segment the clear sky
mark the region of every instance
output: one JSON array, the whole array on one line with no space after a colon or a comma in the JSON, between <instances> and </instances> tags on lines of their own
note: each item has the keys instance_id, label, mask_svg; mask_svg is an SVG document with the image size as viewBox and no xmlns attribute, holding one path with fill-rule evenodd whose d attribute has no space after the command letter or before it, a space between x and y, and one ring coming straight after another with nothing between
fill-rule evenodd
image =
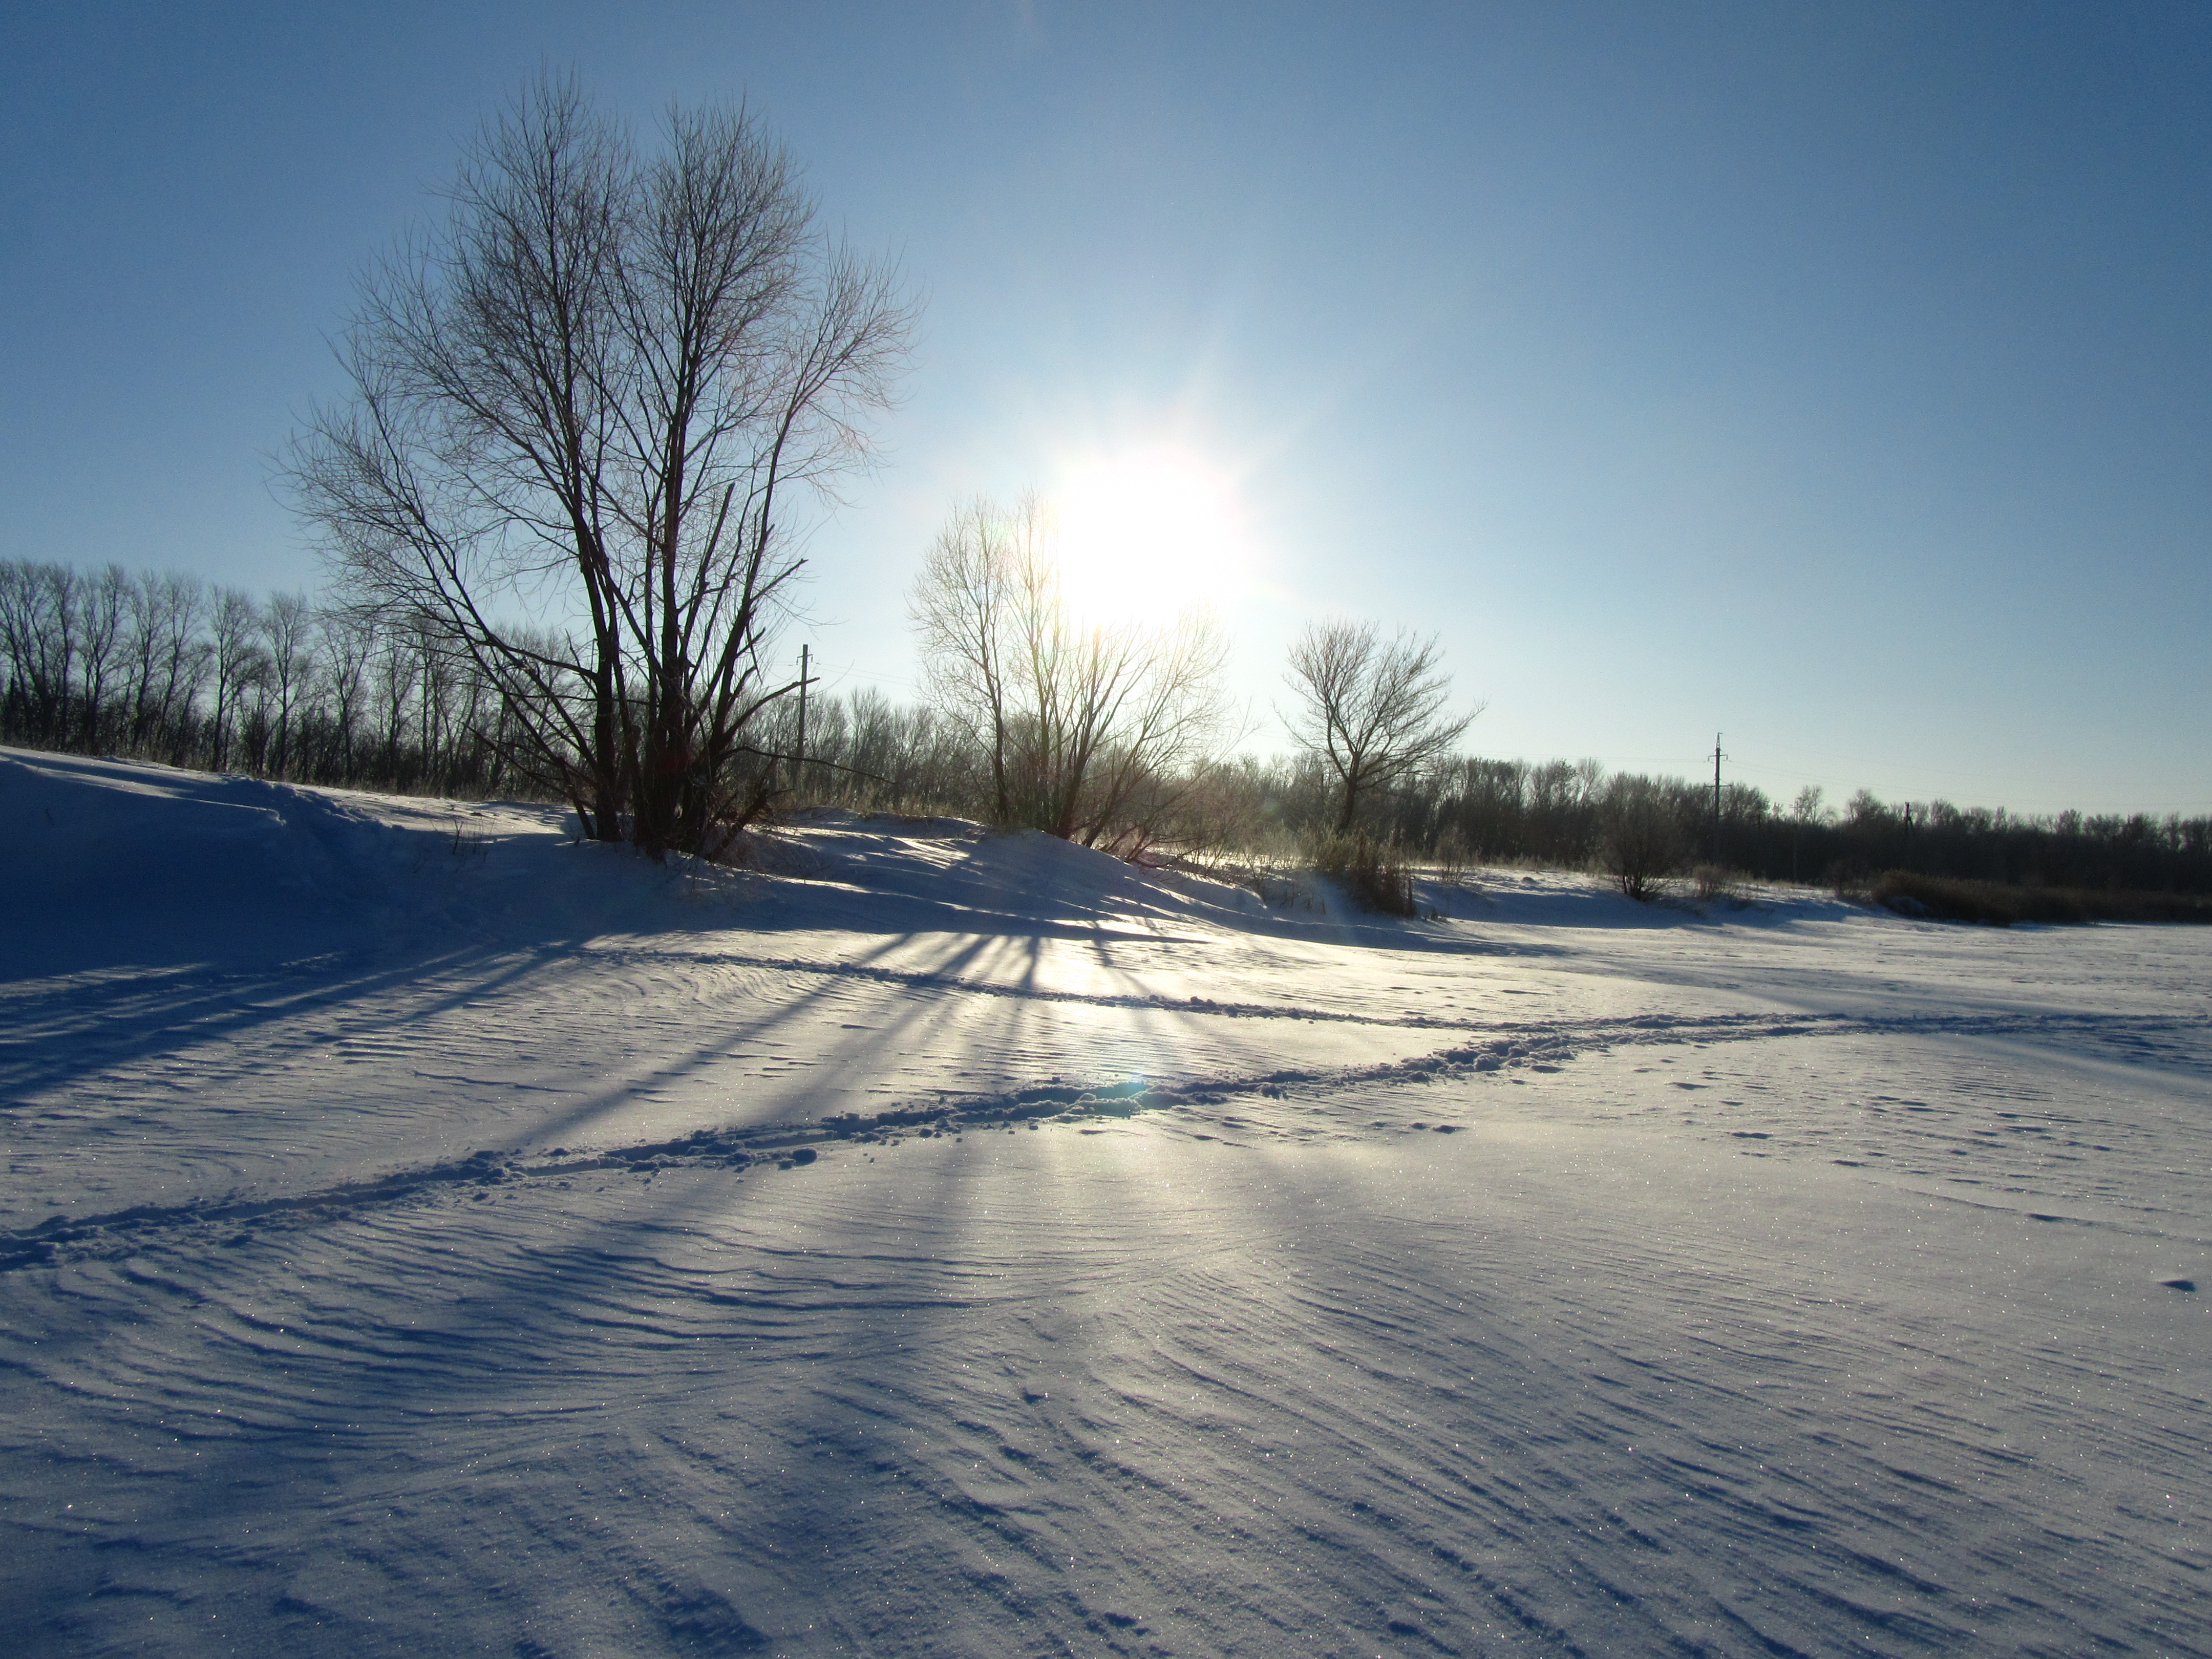
<instances>
[{"instance_id":1,"label":"clear sky","mask_svg":"<svg viewBox=\"0 0 2212 1659\"><path fill-rule=\"evenodd\" d=\"M315 560L267 480L300 408L340 389L326 343L348 313L352 273L431 200L477 116L544 66L577 69L602 103L647 122L671 100L747 97L803 161L826 218L863 246L894 251L927 304L924 337L881 471L814 539L809 638L835 684L911 695L902 594L933 528L963 496L1096 487L1095 467L1165 454L1227 491L1243 544L1212 590L1237 643L1237 675L1272 750L1283 649L1308 619L1340 615L1441 633L1479 752L1692 774L1720 730L1735 775L1785 800L1802 785L2020 808L2212 811L2212 9L2196 3L1211 5L1194 3L116 5L9 8L0 52L0 555L186 568L258 589L313 585Z\"/></svg>"}]
</instances>

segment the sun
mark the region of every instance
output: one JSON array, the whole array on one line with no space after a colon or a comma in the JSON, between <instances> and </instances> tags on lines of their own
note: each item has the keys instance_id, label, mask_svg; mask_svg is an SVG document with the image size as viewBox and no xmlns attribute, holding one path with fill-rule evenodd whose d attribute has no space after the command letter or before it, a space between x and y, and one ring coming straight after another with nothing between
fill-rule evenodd
<instances>
[{"instance_id":1,"label":"sun","mask_svg":"<svg viewBox=\"0 0 2212 1659\"><path fill-rule=\"evenodd\" d=\"M1079 612L1107 619L1164 620L1197 604L1223 609L1244 591L1250 579L1246 514L1231 475L1202 457L1179 447L1161 445L1090 458L1072 466L1051 495L1058 527L1058 552L1066 592Z\"/></svg>"}]
</instances>

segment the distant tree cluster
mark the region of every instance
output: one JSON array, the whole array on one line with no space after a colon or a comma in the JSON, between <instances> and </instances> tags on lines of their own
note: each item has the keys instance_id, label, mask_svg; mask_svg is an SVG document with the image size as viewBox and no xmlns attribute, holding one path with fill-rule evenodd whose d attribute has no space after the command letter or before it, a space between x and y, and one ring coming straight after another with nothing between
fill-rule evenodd
<instances>
[{"instance_id":1,"label":"distant tree cluster","mask_svg":"<svg viewBox=\"0 0 2212 1659\"><path fill-rule=\"evenodd\" d=\"M528 792L531 781L512 764L512 719L492 684L434 633L280 592L260 601L244 591L173 573L131 572L113 564L86 574L59 564L0 560L0 740L35 748L137 756L184 766L320 783L438 793L500 794Z\"/></svg>"},{"instance_id":2,"label":"distant tree cluster","mask_svg":"<svg viewBox=\"0 0 2212 1659\"><path fill-rule=\"evenodd\" d=\"M1711 785L1607 772L1595 762L1535 763L1455 757L1422 774L1376 804L1375 831L1427 856L1605 869L1632 890L1644 890L1706 860L1760 879L1851 885L1881 870L1905 870L1936 877L2058 887L2212 892L2212 817L2067 812L2031 817L1999 809L1960 808L1946 801L1886 803L1862 790L1838 812L1826 807L1821 790L1808 787L1784 808L1755 787L1729 783L1721 791L1717 836ZM1286 821L1311 823L1324 811L1311 779L1282 794Z\"/></svg>"}]
</instances>

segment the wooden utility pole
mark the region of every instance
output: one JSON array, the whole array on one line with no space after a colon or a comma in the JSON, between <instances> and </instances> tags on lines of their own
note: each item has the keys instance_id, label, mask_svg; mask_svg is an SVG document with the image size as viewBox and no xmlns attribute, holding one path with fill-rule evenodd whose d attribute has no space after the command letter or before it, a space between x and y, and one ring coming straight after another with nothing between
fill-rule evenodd
<instances>
[{"instance_id":1,"label":"wooden utility pole","mask_svg":"<svg viewBox=\"0 0 2212 1659\"><path fill-rule=\"evenodd\" d=\"M1717 732L1713 759L1714 763L1713 790L1712 862L1717 867L1722 864L1722 768L1723 751L1721 744L1722 734Z\"/></svg>"},{"instance_id":2,"label":"wooden utility pole","mask_svg":"<svg viewBox=\"0 0 2212 1659\"><path fill-rule=\"evenodd\" d=\"M803 769L805 748L807 690L809 683L810 646L802 645L799 693L797 733L793 780L794 793L803 786Z\"/></svg>"}]
</instances>

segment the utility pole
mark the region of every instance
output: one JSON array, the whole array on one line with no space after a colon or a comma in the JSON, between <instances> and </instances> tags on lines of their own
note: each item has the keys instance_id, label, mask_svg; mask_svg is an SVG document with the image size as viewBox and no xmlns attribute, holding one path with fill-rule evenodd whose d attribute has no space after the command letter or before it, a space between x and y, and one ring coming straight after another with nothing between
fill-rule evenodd
<instances>
[{"instance_id":1,"label":"utility pole","mask_svg":"<svg viewBox=\"0 0 2212 1659\"><path fill-rule=\"evenodd\" d=\"M795 791L803 786L803 769L805 748L807 689L809 683L810 646L802 645L799 680L796 752L793 763L793 787Z\"/></svg>"},{"instance_id":2,"label":"utility pole","mask_svg":"<svg viewBox=\"0 0 2212 1659\"><path fill-rule=\"evenodd\" d=\"M1722 862L1722 734L1717 732L1713 759L1714 763L1713 792L1712 862L1717 867Z\"/></svg>"}]
</instances>

